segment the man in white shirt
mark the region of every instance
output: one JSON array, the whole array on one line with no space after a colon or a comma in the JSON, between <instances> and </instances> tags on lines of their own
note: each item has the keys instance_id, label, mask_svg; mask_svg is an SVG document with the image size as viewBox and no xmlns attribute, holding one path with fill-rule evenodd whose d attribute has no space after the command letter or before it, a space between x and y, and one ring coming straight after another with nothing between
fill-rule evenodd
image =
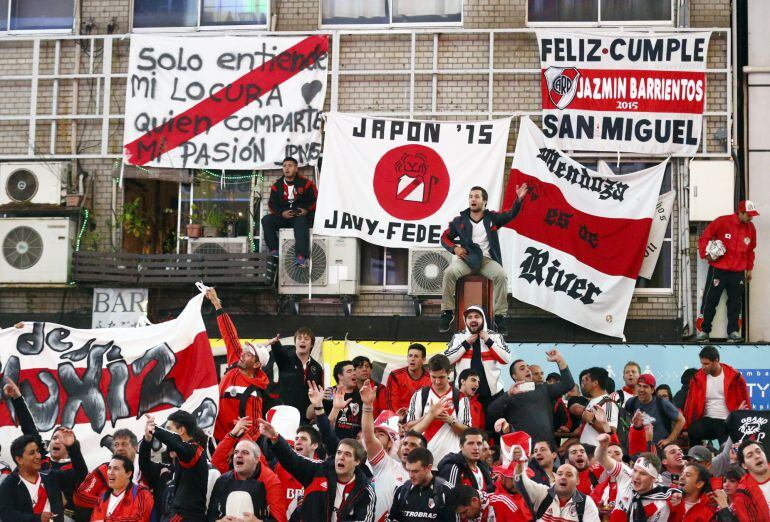
<instances>
[{"instance_id":1,"label":"man in white shirt","mask_svg":"<svg viewBox=\"0 0 770 522\"><path fill-rule=\"evenodd\" d=\"M435 354L429 361L428 367L431 380L431 386L422 388L414 393L411 400L407 420L407 427L423 434L428 442L427 448L433 455L435 465L439 462L448 454L456 450L459 445L459 438L462 433L471 423L469 401L457 389L452 386L449 380L450 361L444 354Z\"/></svg>"},{"instance_id":2,"label":"man in white shirt","mask_svg":"<svg viewBox=\"0 0 770 522\"><path fill-rule=\"evenodd\" d=\"M617 404L610 398L606 391L608 376L607 370L599 367L592 367L583 371L580 379L582 391L590 400L582 415L584 427L580 439L580 444L589 444L594 446L598 445L598 435L603 434L610 434L616 431L619 413ZM594 412L598 408L603 408L605 415L597 417Z\"/></svg>"}]
</instances>

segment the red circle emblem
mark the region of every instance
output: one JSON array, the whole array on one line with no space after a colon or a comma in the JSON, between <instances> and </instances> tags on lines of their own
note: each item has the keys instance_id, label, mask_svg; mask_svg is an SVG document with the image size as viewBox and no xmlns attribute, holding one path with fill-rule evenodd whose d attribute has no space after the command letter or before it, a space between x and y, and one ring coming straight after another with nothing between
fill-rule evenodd
<instances>
[{"instance_id":1,"label":"red circle emblem","mask_svg":"<svg viewBox=\"0 0 770 522\"><path fill-rule=\"evenodd\" d=\"M375 167L373 186L376 197L381 207L390 215L398 219L409 221L421 220L432 215L442 206L448 195L450 184L449 174L441 156L429 147L417 144L398 146L385 153Z\"/></svg>"}]
</instances>

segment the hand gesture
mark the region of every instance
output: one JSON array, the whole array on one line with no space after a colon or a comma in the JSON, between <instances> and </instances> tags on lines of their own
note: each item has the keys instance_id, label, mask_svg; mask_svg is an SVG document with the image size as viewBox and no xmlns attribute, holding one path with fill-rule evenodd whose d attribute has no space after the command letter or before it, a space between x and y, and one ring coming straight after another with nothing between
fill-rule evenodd
<instances>
[{"instance_id":1,"label":"hand gesture","mask_svg":"<svg viewBox=\"0 0 770 522\"><path fill-rule=\"evenodd\" d=\"M504 434L510 432L510 425L505 418L500 418L495 422L494 427L495 432Z\"/></svg>"},{"instance_id":2,"label":"hand gesture","mask_svg":"<svg viewBox=\"0 0 770 522\"><path fill-rule=\"evenodd\" d=\"M605 433L604 434L600 434L597 438L598 446L604 448L605 450L609 447L611 439L610 435Z\"/></svg>"},{"instance_id":3,"label":"hand gesture","mask_svg":"<svg viewBox=\"0 0 770 522\"><path fill-rule=\"evenodd\" d=\"M632 418L632 426L638 429L641 429L644 423L644 418L643 414L641 410L637 409L634 414Z\"/></svg>"},{"instance_id":4,"label":"hand gesture","mask_svg":"<svg viewBox=\"0 0 770 522\"><path fill-rule=\"evenodd\" d=\"M277 333L273 338L268 341L268 345L273 345L279 343L280 339L280 333Z\"/></svg>"},{"instance_id":5,"label":"hand gesture","mask_svg":"<svg viewBox=\"0 0 770 522\"><path fill-rule=\"evenodd\" d=\"M271 440L276 440L278 437L278 433L272 425L263 419L258 419L259 424L260 428L260 432L266 437Z\"/></svg>"},{"instance_id":6,"label":"hand gesture","mask_svg":"<svg viewBox=\"0 0 770 522\"><path fill-rule=\"evenodd\" d=\"M450 399L449 395L443 397L439 400L431 404L429 410L430 414L435 418L438 419L440 415L444 412L448 403Z\"/></svg>"},{"instance_id":7,"label":"hand gesture","mask_svg":"<svg viewBox=\"0 0 770 522\"><path fill-rule=\"evenodd\" d=\"M252 427L253 423L252 419L247 416L238 418L233 428L230 433L235 435L237 437L241 436Z\"/></svg>"},{"instance_id":8,"label":"hand gesture","mask_svg":"<svg viewBox=\"0 0 770 522\"><path fill-rule=\"evenodd\" d=\"M282 210L281 216L285 219L290 219L294 217L294 215L295 215L293 210L284 210L283 212Z\"/></svg>"},{"instance_id":9,"label":"hand gesture","mask_svg":"<svg viewBox=\"0 0 770 522\"><path fill-rule=\"evenodd\" d=\"M154 416L146 415L145 433L144 436L145 441L149 442L152 440L156 426Z\"/></svg>"},{"instance_id":10,"label":"hand gesture","mask_svg":"<svg viewBox=\"0 0 770 522\"><path fill-rule=\"evenodd\" d=\"M677 506L681 503L682 499L682 493L679 491L675 491L670 495L668 503L672 506Z\"/></svg>"},{"instance_id":11,"label":"hand gesture","mask_svg":"<svg viewBox=\"0 0 770 522\"><path fill-rule=\"evenodd\" d=\"M58 431L61 435L61 440L65 447L71 447L75 442L76 438L74 433L71 429L67 428L62 428Z\"/></svg>"},{"instance_id":12,"label":"hand gesture","mask_svg":"<svg viewBox=\"0 0 770 522\"><path fill-rule=\"evenodd\" d=\"M306 216L308 213L307 209L302 208L298 208L295 212L295 215L298 216Z\"/></svg>"},{"instance_id":13,"label":"hand gesture","mask_svg":"<svg viewBox=\"0 0 770 522\"><path fill-rule=\"evenodd\" d=\"M717 489L712 492L711 495L712 500L716 503L720 510L721 509L729 507L729 502L728 497L726 493L723 489Z\"/></svg>"},{"instance_id":14,"label":"hand gesture","mask_svg":"<svg viewBox=\"0 0 770 522\"><path fill-rule=\"evenodd\" d=\"M316 382L312 381L308 381L308 397L310 401L313 406L319 408L323 406L324 391Z\"/></svg>"},{"instance_id":15,"label":"hand gesture","mask_svg":"<svg viewBox=\"0 0 770 522\"><path fill-rule=\"evenodd\" d=\"M18 387L14 381L8 377L6 377L6 383L3 387L3 391L5 395L15 399L21 397L21 393Z\"/></svg>"},{"instance_id":16,"label":"hand gesture","mask_svg":"<svg viewBox=\"0 0 770 522\"><path fill-rule=\"evenodd\" d=\"M651 423L644 426L645 432L645 439L648 443L653 441L654 439L654 429Z\"/></svg>"},{"instance_id":17,"label":"hand gesture","mask_svg":"<svg viewBox=\"0 0 770 522\"><path fill-rule=\"evenodd\" d=\"M511 397L515 395L523 392L519 390L519 385L523 383L520 382L514 382L510 388L509 387L508 393Z\"/></svg>"},{"instance_id":18,"label":"hand gesture","mask_svg":"<svg viewBox=\"0 0 770 522\"><path fill-rule=\"evenodd\" d=\"M548 362L553 362L558 363L562 361L563 361L563 357L561 353L555 348L551 349L553 350L546 351L546 357Z\"/></svg>"},{"instance_id":19,"label":"hand gesture","mask_svg":"<svg viewBox=\"0 0 770 522\"><path fill-rule=\"evenodd\" d=\"M369 406L373 405L375 398L375 391L370 384L370 380L366 380L363 385L363 386L359 391L362 401L363 405Z\"/></svg>"},{"instance_id":20,"label":"hand gesture","mask_svg":"<svg viewBox=\"0 0 770 522\"><path fill-rule=\"evenodd\" d=\"M468 256L468 251L464 248L458 245L454 247L454 254L458 256L460 258L464 260L466 260Z\"/></svg>"},{"instance_id":21,"label":"hand gesture","mask_svg":"<svg viewBox=\"0 0 770 522\"><path fill-rule=\"evenodd\" d=\"M489 335L487 330L486 329L482 329L480 333L478 334L485 343L489 339Z\"/></svg>"},{"instance_id":22,"label":"hand gesture","mask_svg":"<svg viewBox=\"0 0 770 522\"><path fill-rule=\"evenodd\" d=\"M342 410L346 408L353 399L345 399L345 391L343 388L338 386L334 391L332 402L333 408L340 410Z\"/></svg>"},{"instance_id":23,"label":"hand gesture","mask_svg":"<svg viewBox=\"0 0 770 522\"><path fill-rule=\"evenodd\" d=\"M667 445L675 441L668 437L663 439L662 439L657 443L657 447L660 449L664 448Z\"/></svg>"},{"instance_id":24,"label":"hand gesture","mask_svg":"<svg viewBox=\"0 0 770 522\"><path fill-rule=\"evenodd\" d=\"M466 339L466 340L469 345L473 345L479 337L479 334L473 334Z\"/></svg>"},{"instance_id":25,"label":"hand gesture","mask_svg":"<svg viewBox=\"0 0 770 522\"><path fill-rule=\"evenodd\" d=\"M745 400L741 402L738 408L738 410L744 410L749 409L746 401Z\"/></svg>"},{"instance_id":26,"label":"hand gesture","mask_svg":"<svg viewBox=\"0 0 770 522\"><path fill-rule=\"evenodd\" d=\"M517 199L520 201L523 200L529 189L529 188L526 182L521 185L517 185L516 188Z\"/></svg>"},{"instance_id":27,"label":"hand gesture","mask_svg":"<svg viewBox=\"0 0 770 522\"><path fill-rule=\"evenodd\" d=\"M54 520L55 514L51 512L43 511L40 516L41 522L49 522L53 520Z\"/></svg>"},{"instance_id":28,"label":"hand gesture","mask_svg":"<svg viewBox=\"0 0 770 522\"><path fill-rule=\"evenodd\" d=\"M590 409L585 409L583 412L581 417L585 424L592 424L595 418L594 409L588 410Z\"/></svg>"},{"instance_id":29,"label":"hand gesture","mask_svg":"<svg viewBox=\"0 0 770 522\"><path fill-rule=\"evenodd\" d=\"M603 423L607 422L607 418L606 413L603 407L594 407L593 410L594 421L598 422L599 423Z\"/></svg>"}]
</instances>

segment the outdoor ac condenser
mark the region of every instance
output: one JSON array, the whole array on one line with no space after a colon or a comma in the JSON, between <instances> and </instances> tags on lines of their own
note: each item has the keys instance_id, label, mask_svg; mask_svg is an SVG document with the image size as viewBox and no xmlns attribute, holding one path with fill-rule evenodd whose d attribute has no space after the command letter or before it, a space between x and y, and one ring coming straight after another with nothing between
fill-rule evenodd
<instances>
[{"instance_id":1,"label":"outdoor ac condenser","mask_svg":"<svg viewBox=\"0 0 770 522\"><path fill-rule=\"evenodd\" d=\"M292 229L281 229L279 236L279 266L278 289L280 294L345 295L356 295L358 290L359 266L359 239L312 235L312 245L310 258L305 268L301 268L296 265L296 259L294 233Z\"/></svg>"},{"instance_id":2,"label":"outdoor ac condenser","mask_svg":"<svg viewBox=\"0 0 770 522\"><path fill-rule=\"evenodd\" d=\"M0 220L0 243L2 250L0 257L0 283L51 284L63 284L68 282L75 233L76 223L68 218L39 218L7 218Z\"/></svg>"},{"instance_id":3,"label":"outdoor ac condenser","mask_svg":"<svg viewBox=\"0 0 770 522\"><path fill-rule=\"evenodd\" d=\"M62 194L65 187L69 170L69 163L63 162L28 162L24 163L0 163L0 205L15 203L21 203L33 205L59 205L62 201Z\"/></svg>"},{"instance_id":4,"label":"outdoor ac condenser","mask_svg":"<svg viewBox=\"0 0 770 522\"><path fill-rule=\"evenodd\" d=\"M442 248L440 249L409 249L409 269L408 294L415 296L434 296L441 295L443 278L444 272L452 262L452 254Z\"/></svg>"}]
</instances>

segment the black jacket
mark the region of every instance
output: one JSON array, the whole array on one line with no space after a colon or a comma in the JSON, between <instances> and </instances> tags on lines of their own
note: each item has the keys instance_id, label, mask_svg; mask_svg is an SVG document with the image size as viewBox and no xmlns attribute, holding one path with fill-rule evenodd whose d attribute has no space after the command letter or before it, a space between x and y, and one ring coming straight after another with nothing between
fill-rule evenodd
<instances>
[{"instance_id":1,"label":"black jacket","mask_svg":"<svg viewBox=\"0 0 770 522\"><path fill-rule=\"evenodd\" d=\"M475 489L480 490L481 488L461 452L447 454L438 465L438 476L448 482L452 487L456 487L461 484L469 485ZM490 470L486 463L479 461L478 466L482 474L486 486L483 490L492 494L495 490L494 480L492 479Z\"/></svg>"},{"instance_id":2,"label":"black jacket","mask_svg":"<svg viewBox=\"0 0 770 522\"><path fill-rule=\"evenodd\" d=\"M472 241L473 228L470 216L470 208L464 210L450 222L448 228L443 231L441 238L441 245L448 251L453 253L455 247L459 245L468 251L468 257L464 261L471 269L476 270L481 267L483 255L480 247ZM488 237L490 258L502 265L501 253L497 230L514 219L520 210L522 205L518 198L511 209L505 212L498 212L485 210L482 219Z\"/></svg>"},{"instance_id":3,"label":"black jacket","mask_svg":"<svg viewBox=\"0 0 770 522\"><path fill-rule=\"evenodd\" d=\"M159 427L154 431L154 437L167 446L168 450L177 453L174 460L173 477L166 489L168 501L166 516L180 515L185 521L206 521L206 499L208 479L208 464L204 449L195 443L185 442L176 434Z\"/></svg>"},{"instance_id":4,"label":"black jacket","mask_svg":"<svg viewBox=\"0 0 770 522\"><path fill-rule=\"evenodd\" d=\"M299 208L305 209L312 215L315 211L317 195L317 190L313 181L298 174L297 174L292 183L295 188L295 198L293 203L290 203L286 195L284 182L285 176L281 176L272 186L268 202L268 206L270 213L279 215L286 210L295 210Z\"/></svg>"},{"instance_id":5,"label":"black jacket","mask_svg":"<svg viewBox=\"0 0 770 522\"><path fill-rule=\"evenodd\" d=\"M32 501L27 488L22 482L17 468L0 483L0 521L6 522L40 522L40 515L34 515ZM62 503L62 488L72 480L82 481L88 472L86 464L81 453L79 444L76 440L73 445L67 447L72 463L72 469L52 469L47 472L41 472L42 482L47 494L51 510L56 515L55 522L63 521L64 507Z\"/></svg>"},{"instance_id":6,"label":"black jacket","mask_svg":"<svg viewBox=\"0 0 770 522\"><path fill-rule=\"evenodd\" d=\"M256 479L238 480L235 475L235 471L232 470L219 477L214 485L209 502L207 516L208 522L213 522L225 517L226 509L227 499L231 492L236 491L244 491L251 497L254 510L253 514L259 519L266 521L275 519L269 515L267 500L267 493L264 483ZM260 471L262 464L258 462L256 471L252 477L259 477Z\"/></svg>"},{"instance_id":7,"label":"black jacket","mask_svg":"<svg viewBox=\"0 0 770 522\"><path fill-rule=\"evenodd\" d=\"M387 519L390 522L423 522L427 521L448 522L454 522L459 519L455 514L451 499L453 489L444 479L435 476L430 484L423 487L416 487L409 481L398 487L394 496L394 500Z\"/></svg>"},{"instance_id":8,"label":"black jacket","mask_svg":"<svg viewBox=\"0 0 770 522\"><path fill-rule=\"evenodd\" d=\"M307 393L308 387L308 381L313 381L320 386L323 386L323 366L311 357L308 361L306 370L297 356L293 346L284 346L279 341L271 345L271 350L274 361L279 370L279 378L280 398L284 404L292 406L298 409L300 413L301 423L307 422L306 417L306 410L310 403Z\"/></svg>"},{"instance_id":9,"label":"black jacket","mask_svg":"<svg viewBox=\"0 0 770 522\"><path fill-rule=\"evenodd\" d=\"M293 514L291 520L297 522L308 522L331 521L337 485L337 476L334 465L334 455L325 461L316 461L305 458L294 452L283 438L279 437L272 445L273 454L285 469L304 486L304 498ZM365 466L360 466L356 469L354 487L337 512L337 522L373 522L375 509L376 499L370 476L364 470Z\"/></svg>"}]
</instances>

